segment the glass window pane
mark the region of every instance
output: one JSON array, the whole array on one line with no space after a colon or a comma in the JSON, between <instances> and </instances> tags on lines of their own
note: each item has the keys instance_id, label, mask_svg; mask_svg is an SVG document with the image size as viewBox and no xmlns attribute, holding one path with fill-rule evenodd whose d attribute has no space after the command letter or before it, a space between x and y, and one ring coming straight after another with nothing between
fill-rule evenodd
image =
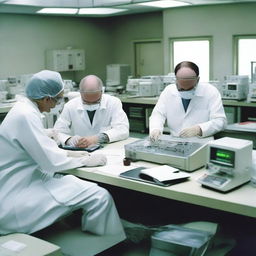
<instances>
[{"instance_id":1,"label":"glass window pane","mask_svg":"<svg viewBox=\"0 0 256 256\"><path fill-rule=\"evenodd\" d=\"M210 61L210 44L209 40L195 40L187 41L189 40L182 41L178 40L174 40L172 41L173 49L173 57L172 55L174 67L180 62L186 60L191 61L195 63L199 66L200 74L200 80L203 81L209 81L209 77L210 69L209 65Z\"/></svg>"},{"instance_id":2,"label":"glass window pane","mask_svg":"<svg viewBox=\"0 0 256 256\"><path fill-rule=\"evenodd\" d=\"M256 50L255 52L256 46L256 38L252 39L246 38L248 39L239 39L238 42L238 75L249 75L250 78L251 76L251 61L256 61Z\"/></svg>"}]
</instances>

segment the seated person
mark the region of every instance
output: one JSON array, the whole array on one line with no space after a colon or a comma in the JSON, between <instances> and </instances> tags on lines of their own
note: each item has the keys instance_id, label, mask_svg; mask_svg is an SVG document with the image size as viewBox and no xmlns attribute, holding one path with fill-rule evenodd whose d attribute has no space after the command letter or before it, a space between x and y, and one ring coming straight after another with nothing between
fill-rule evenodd
<instances>
[{"instance_id":1,"label":"seated person","mask_svg":"<svg viewBox=\"0 0 256 256\"><path fill-rule=\"evenodd\" d=\"M65 170L85 166L95 166L107 164L105 155L95 153L90 155L86 152L79 153L75 159L74 152L60 149L55 141L46 135L42 120L42 112L48 112L58 104L63 97L64 86L60 74L52 71L44 70L32 76L26 87L26 96L15 104L4 119L0 127L0 143L2 148L0 156L0 185L1 189L0 198L0 235L17 232L30 234L40 230L79 209L82 209L81 229L98 235L113 234L124 234L123 228L112 197L104 188L99 187L96 183L82 180L72 175L60 175L55 173Z\"/></svg>"},{"instance_id":2,"label":"seated person","mask_svg":"<svg viewBox=\"0 0 256 256\"><path fill-rule=\"evenodd\" d=\"M88 75L81 80L80 85L80 93L81 97L74 98L65 104L62 112L54 125L54 129L58 131L59 138L62 145L68 145L78 147L87 147L94 144L112 142L128 138L129 134L129 124L127 116L123 110L121 101L117 98L103 93L103 84L100 78L94 75Z\"/></svg>"},{"instance_id":3,"label":"seated person","mask_svg":"<svg viewBox=\"0 0 256 256\"><path fill-rule=\"evenodd\" d=\"M155 107L154 108L149 120L150 139L153 141L157 141L162 133L165 122L167 122L168 127L172 136L187 137L195 137L193 136L206 137L211 136L225 128L227 121L219 91L212 85L208 83L199 83L199 69L197 65L188 61L183 61L175 67L176 84L169 85L163 90Z\"/></svg>"}]
</instances>

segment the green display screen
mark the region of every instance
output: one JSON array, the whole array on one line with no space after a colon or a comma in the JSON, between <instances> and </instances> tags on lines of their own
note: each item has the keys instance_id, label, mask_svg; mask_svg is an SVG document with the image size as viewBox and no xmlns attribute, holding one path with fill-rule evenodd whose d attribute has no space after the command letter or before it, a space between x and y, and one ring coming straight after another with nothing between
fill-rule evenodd
<instances>
[{"instance_id":1,"label":"green display screen","mask_svg":"<svg viewBox=\"0 0 256 256\"><path fill-rule=\"evenodd\" d=\"M210 150L210 161L214 160L213 161L213 162L230 166L234 167L235 157L235 153L234 151L218 148L211 147Z\"/></svg>"}]
</instances>

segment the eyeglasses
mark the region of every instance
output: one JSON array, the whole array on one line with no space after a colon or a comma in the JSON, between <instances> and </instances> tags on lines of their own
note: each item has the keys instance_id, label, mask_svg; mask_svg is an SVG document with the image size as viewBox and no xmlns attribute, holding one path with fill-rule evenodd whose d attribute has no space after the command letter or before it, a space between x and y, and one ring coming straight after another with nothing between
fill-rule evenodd
<instances>
[{"instance_id":1,"label":"eyeglasses","mask_svg":"<svg viewBox=\"0 0 256 256\"><path fill-rule=\"evenodd\" d=\"M101 88L100 90L88 91L84 90L80 90L80 93L87 94L94 94L103 92Z\"/></svg>"},{"instance_id":2,"label":"eyeglasses","mask_svg":"<svg viewBox=\"0 0 256 256\"><path fill-rule=\"evenodd\" d=\"M194 81L198 79L198 76L193 76L191 77L176 77L176 80L179 81Z\"/></svg>"},{"instance_id":3,"label":"eyeglasses","mask_svg":"<svg viewBox=\"0 0 256 256\"><path fill-rule=\"evenodd\" d=\"M63 101L63 97L51 97L51 99L52 99L57 103L55 104L59 104Z\"/></svg>"}]
</instances>

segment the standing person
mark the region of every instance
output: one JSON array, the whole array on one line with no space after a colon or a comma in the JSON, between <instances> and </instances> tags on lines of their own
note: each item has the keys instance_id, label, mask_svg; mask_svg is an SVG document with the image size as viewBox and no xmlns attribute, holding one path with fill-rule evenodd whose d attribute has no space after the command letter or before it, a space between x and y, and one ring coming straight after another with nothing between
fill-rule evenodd
<instances>
[{"instance_id":1,"label":"standing person","mask_svg":"<svg viewBox=\"0 0 256 256\"><path fill-rule=\"evenodd\" d=\"M153 141L157 141L162 133L165 122L167 122L168 127L172 136L187 137L195 137L193 136L206 137L211 136L225 128L227 122L220 94L214 86L208 83L199 83L199 68L195 63L187 61L183 61L175 67L176 84L168 85L161 94L158 101L153 110L150 120L149 128L150 132L150 139Z\"/></svg>"},{"instance_id":2,"label":"standing person","mask_svg":"<svg viewBox=\"0 0 256 256\"><path fill-rule=\"evenodd\" d=\"M95 154L75 157L71 157L69 152L59 148L55 141L46 135L41 118L41 113L50 111L63 98L63 83L60 74L56 72L44 70L32 76L26 87L26 97L14 105L5 118L0 127L0 143L1 147L0 162L0 184L1 188L0 199L0 235L16 232L33 233L46 227L63 217L78 209L82 209L82 230L91 232L99 235L123 233L123 229L113 201L109 193L95 183L82 180L72 175L55 175L58 171L84 166L90 166L105 165L106 157L101 154Z\"/></svg>"},{"instance_id":3,"label":"standing person","mask_svg":"<svg viewBox=\"0 0 256 256\"><path fill-rule=\"evenodd\" d=\"M79 147L87 147L93 144L113 142L126 139L129 135L129 124L127 116L123 110L121 101L117 98L103 93L103 84L100 78L94 75L88 75L81 80L80 85L80 96L73 99L66 103L62 112L55 124L54 128L60 133L60 140L62 144Z\"/></svg>"}]
</instances>

